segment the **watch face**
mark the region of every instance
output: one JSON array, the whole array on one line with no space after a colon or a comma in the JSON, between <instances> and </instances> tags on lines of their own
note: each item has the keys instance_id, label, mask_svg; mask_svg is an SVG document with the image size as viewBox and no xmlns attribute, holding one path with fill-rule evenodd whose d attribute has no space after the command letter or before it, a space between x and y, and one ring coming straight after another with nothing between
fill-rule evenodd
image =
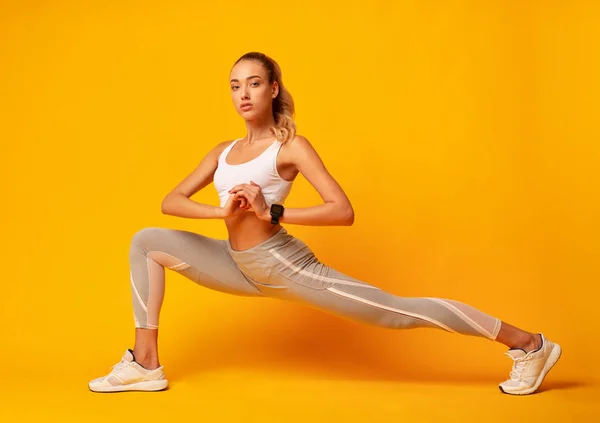
<instances>
[{"instance_id":1,"label":"watch face","mask_svg":"<svg viewBox=\"0 0 600 423\"><path fill-rule=\"evenodd\" d=\"M283 206L278 204L273 204L271 210L273 212L279 214L283 212Z\"/></svg>"}]
</instances>

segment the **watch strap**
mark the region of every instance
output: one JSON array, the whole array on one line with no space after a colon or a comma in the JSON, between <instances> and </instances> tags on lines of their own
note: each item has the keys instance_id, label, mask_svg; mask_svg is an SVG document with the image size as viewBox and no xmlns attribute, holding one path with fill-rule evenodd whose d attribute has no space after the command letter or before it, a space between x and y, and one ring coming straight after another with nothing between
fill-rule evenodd
<instances>
[{"instance_id":1,"label":"watch strap","mask_svg":"<svg viewBox=\"0 0 600 423\"><path fill-rule=\"evenodd\" d=\"M279 220L283 213L284 208L283 205L278 205L272 204L270 209L271 219L271 223L274 224L279 224ZM278 209L277 211L274 209ZM278 210L281 209L281 211Z\"/></svg>"}]
</instances>

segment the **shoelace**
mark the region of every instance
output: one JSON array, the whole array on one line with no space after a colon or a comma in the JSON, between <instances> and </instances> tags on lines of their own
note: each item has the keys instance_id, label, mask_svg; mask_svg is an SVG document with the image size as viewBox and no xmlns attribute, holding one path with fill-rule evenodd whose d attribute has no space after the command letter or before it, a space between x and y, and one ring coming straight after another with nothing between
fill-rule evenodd
<instances>
[{"instance_id":1,"label":"shoelace","mask_svg":"<svg viewBox=\"0 0 600 423\"><path fill-rule=\"evenodd\" d=\"M128 361L124 359L121 359L121 361L111 367L111 371L110 373L112 374L124 367L129 366L131 366L133 362Z\"/></svg>"},{"instance_id":2,"label":"shoelace","mask_svg":"<svg viewBox=\"0 0 600 423\"><path fill-rule=\"evenodd\" d=\"M532 355L520 358L513 358L510 354L506 353L505 354L515 361L511 371L509 377L514 380L522 380L523 376L523 372L526 370L528 362L532 359Z\"/></svg>"}]
</instances>

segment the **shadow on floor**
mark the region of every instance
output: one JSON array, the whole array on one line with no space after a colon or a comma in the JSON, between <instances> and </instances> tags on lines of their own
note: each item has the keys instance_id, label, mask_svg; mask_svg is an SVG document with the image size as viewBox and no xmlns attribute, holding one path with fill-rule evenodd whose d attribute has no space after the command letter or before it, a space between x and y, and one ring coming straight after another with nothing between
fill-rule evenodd
<instances>
[{"instance_id":1,"label":"shadow on floor","mask_svg":"<svg viewBox=\"0 0 600 423\"><path fill-rule=\"evenodd\" d=\"M277 322L265 322L251 316L243 322L236 322L224 326L220 320L218 332L212 337L204 331L200 338L191 324L177 334L177 357L169 361L169 380L183 379L192 374L247 367L253 370L265 369L269 373L281 371L286 374L296 374L309 379L450 383L455 384L484 384L494 386L508 378L510 363L506 361L506 369L500 374L496 367L488 374L482 374L481 369L465 370L468 353L457 355L455 367L440 364L430 357L424 357L414 345L404 349L403 340L397 343L398 356L375 349L369 341L379 331L389 331L389 329L365 327L335 317L325 318L317 312L311 313L294 306L287 309ZM573 381L554 381L550 376L538 392L553 389L563 389L581 387L586 384ZM228 335L224 336L222 331L227 331Z\"/></svg>"}]
</instances>

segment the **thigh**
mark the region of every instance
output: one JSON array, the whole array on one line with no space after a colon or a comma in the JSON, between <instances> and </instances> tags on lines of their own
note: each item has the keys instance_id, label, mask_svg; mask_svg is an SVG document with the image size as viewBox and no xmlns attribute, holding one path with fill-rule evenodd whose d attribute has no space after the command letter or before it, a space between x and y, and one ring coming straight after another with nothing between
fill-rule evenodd
<instances>
[{"instance_id":1,"label":"thigh","mask_svg":"<svg viewBox=\"0 0 600 423\"><path fill-rule=\"evenodd\" d=\"M368 323L381 319L382 308L375 304L380 304L387 294L378 287L352 277L324 264L315 258L308 258L295 264L292 257L287 257L281 252L272 259L266 259L273 265L273 271L270 275L270 283L284 285L288 288L285 293L285 298L302 303L316 309L322 310L350 320Z\"/></svg>"},{"instance_id":2,"label":"thigh","mask_svg":"<svg viewBox=\"0 0 600 423\"><path fill-rule=\"evenodd\" d=\"M140 248L146 257L153 252L159 252L171 257L173 265L168 268L205 287L216 290L237 295L248 296L262 296L261 292L253 285L247 279L230 256L228 252L225 240L212 238L193 232L168 228L148 227L139 231L134 235L131 249Z\"/></svg>"},{"instance_id":3,"label":"thigh","mask_svg":"<svg viewBox=\"0 0 600 423\"><path fill-rule=\"evenodd\" d=\"M399 326L397 315L419 317L416 312L423 306L419 303L422 299L399 297L383 290L376 286L350 276L322 263L304 242L296 238L279 247L269 249L261 258L270 271L266 277L267 283L288 287L280 296L287 299L291 299L348 319L373 324Z\"/></svg>"},{"instance_id":4,"label":"thigh","mask_svg":"<svg viewBox=\"0 0 600 423\"><path fill-rule=\"evenodd\" d=\"M252 264L261 261L262 267L270 270L264 277L271 284L287 284L290 288L303 287L318 291L322 291L335 286L344 286L380 291L379 288L345 274L321 262L305 242L295 237L284 244L268 250L261 254Z\"/></svg>"}]
</instances>

